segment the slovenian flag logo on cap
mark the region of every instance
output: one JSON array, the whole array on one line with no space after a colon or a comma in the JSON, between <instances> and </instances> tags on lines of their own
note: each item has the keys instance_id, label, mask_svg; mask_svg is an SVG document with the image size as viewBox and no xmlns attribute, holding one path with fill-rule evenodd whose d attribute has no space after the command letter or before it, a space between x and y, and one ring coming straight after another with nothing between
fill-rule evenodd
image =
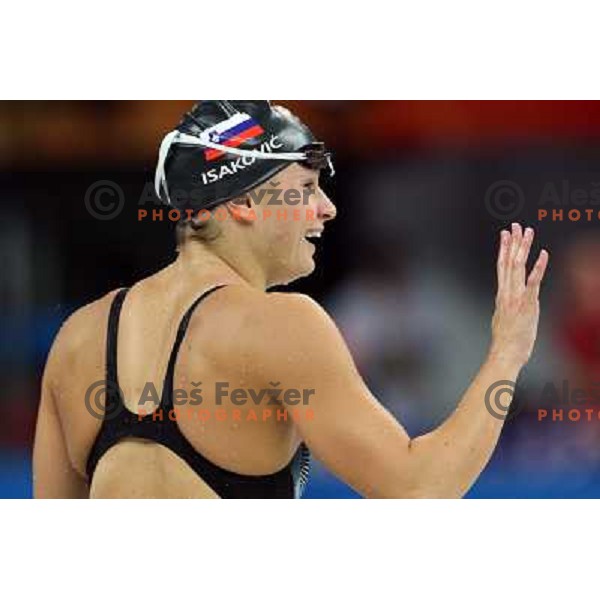
<instances>
[{"instance_id":1,"label":"slovenian flag logo on cap","mask_svg":"<svg viewBox=\"0 0 600 600\"><path fill-rule=\"evenodd\" d=\"M264 130L256 120L246 113L237 113L228 119L204 131L201 136L214 143L233 148L240 146L244 141L258 136L264 133ZM225 154L225 152L214 148L208 148L203 152L207 161L211 161L219 158Z\"/></svg>"}]
</instances>

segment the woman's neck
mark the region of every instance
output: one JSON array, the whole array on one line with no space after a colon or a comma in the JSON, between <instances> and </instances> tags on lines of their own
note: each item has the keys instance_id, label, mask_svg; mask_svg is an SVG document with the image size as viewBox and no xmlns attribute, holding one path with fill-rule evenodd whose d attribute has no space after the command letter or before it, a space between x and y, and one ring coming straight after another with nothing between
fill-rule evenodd
<instances>
[{"instance_id":1,"label":"woman's neck","mask_svg":"<svg viewBox=\"0 0 600 600\"><path fill-rule=\"evenodd\" d=\"M189 241L180 248L178 257L171 266L180 277L206 279L208 275L213 279L218 279L228 283L239 282L240 279L255 288L265 290L267 286L267 278L265 273L251 260L249 254L245 257L226 252L219 248L209 249L200 243Z\"/></svg>"}]
</instances>

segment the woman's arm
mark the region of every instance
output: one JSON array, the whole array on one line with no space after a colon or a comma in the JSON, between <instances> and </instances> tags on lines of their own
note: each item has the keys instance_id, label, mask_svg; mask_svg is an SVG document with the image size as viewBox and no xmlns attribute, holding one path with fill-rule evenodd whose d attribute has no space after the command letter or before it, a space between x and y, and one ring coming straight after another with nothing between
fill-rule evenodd
<instances>
[{"instance_id":1,"label":"woman's arm","mask_svg":"<svg viewBox=\"0 0 600 600\"><path fill-rule=\"evenodd\" d=\"M50 383L52 379L51 375L57 360L57 355L60 351L59 346L60 333L48 359L42 383L41 400L38 414L33 455L33 485L35 498L89 498L89 491L87 482L73 469L69 457L55 402L54 392Z\"/></svg>"},{"instance_id":2,"label":"woman's arm","mask_svg":"<svg viewBox=\"0 0 600 600\"><path fill-rule=\"evenodd\" d=\"M374 398L360 376L344 341L330 318L316 303L303 296L272 293L261 318L254 321L249 332L255 339L262 334L263 343L254 346L254 357L267 385L269 381L278 382L281 389L315 389L310 404L312 418L301 418L296 423L303 438L320 461L360 493L368 497L459 497L465 494L488 462L499 436L504 422L488 412L484 400L487 389L501 379L514 382L531 354L536 336L539 313L538 294L549 257L543 250L527 280L525 267L533 236L531 229L524 236L519 225L511 233L503 232L497 264L498 290L492 329L492 343L488 356L454 412L440 427L425 435L411 440L403 428Z\"/></svg>"}]
</instances>

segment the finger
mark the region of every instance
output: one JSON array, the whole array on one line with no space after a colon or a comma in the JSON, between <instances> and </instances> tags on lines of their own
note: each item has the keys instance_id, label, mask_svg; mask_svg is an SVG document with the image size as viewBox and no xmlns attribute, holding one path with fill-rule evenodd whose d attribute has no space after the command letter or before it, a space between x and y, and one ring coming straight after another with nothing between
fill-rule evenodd
<instances>
[{"instance_id":1,"label":"finger","mask_svg":"<svg viewBox=\"0 0 600 600\"><path fill-rule=\"evenodd\" d=\"M515 259L521 245L522 241L522 231L521 227L519 223L513 223L511 227L512 239L511 247L510 252L510 262L513 263Z\"/></svg>"},{"instance_id":2,"label":"finger","mask_svg":"<svg viewBox=\"0 0 600 600\"><path fill-rule=\"evenodd\" d=\"M510 291L513 281L513 274L515 259L521 244L522 237L521 226L517 223L512 223L511 228L511 237L508 255L507 265L505 273L505 285Z\"/></svg>"},{"instance_id":3,"label":"finger","mask_svg":"<svg viewBox=\"0 0 600 600\"><path fill-rule=\"evenodd\" d=\"M549 261L549 254L546 250L542 250L528 278L527 285L529 291L538 295L540 286L545 274Z\"/></svg>"},{"instance_id":4,"label":"finger","mask_svg":"<svg viewBox=\"0 0 600 600\"><path fill-rule=\"evenodd\" d=\"M535 235L533 228L527 227L524 232L522 242L517 257L520 263L527 263L530 251Z\"/></svg>"},{"instance_id":5,"label":"finger","mask_svg":"<svg viewBox=\"0 0 600 600\"><path fill-rule=\"evenodd\" d=\"M497 271L498 293L504 288L505 280L506 280L505 275L507 265L510 242L510 233L504 229L500 233L500 243L497 260Z\"/></svg>"},{"instance_id":6,"label":"finger","mask_svg":"<svg viewBox=\"0 0 600 600\"><path fill-rule=\"evenodd\" d=\"M516 291L517 290L521 291L524 289L526 282L526 267L527 261L533 240L534 233L532 228L527 228L524 233L521 244L514 259L514 263L512 271L512 277L511 288Z\"/></svg>"}]
</instances>

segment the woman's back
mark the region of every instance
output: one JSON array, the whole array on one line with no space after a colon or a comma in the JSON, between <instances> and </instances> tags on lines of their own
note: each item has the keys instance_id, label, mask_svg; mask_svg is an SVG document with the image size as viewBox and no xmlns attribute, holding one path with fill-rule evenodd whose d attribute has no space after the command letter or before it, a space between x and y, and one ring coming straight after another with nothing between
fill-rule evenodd
<instances>
[{"instance_id":1,"label":"woman's back","mask_svg":"<svg viewBox=\"0 0 600 600\"><path fill-rule=\"evenodd\" d=\"M249 476L269 475L284 469L292 460L300 442L291 420L277 418L275 405L259 393L264 383L253 379L252 356L242 354L250 343L242 339L245 321L252 318L252 306L265 294L237 281L224 281L225 287L219 289L201 276L192 280L180 277L177 267L169 267L134 286L123 298L117 327L111 328L116 345L116 371L126 410L107 415L106 423L114 428L125 415L139 422L145 414L145 420L176 428L198 453L218 468ZM58 411L71 464L81 476L85 476L91 451L102 430L105 389L115 383L106 374L109 315L117 294L113 292L76 313L64 328L55 349L50 372ZM158 441L126 436L110 447L99 459L90 486L91 497L218 497L215 492L182 457ZM186 312L203 293L212 290L191 313L173 368L174 411L166 412L158 404L163 395L163 385L179 326ZM231 403L231 392L236 389L255 390L260 402ZM263 419L265 410L272 414Z\"/></svg>"}]
</instances>

